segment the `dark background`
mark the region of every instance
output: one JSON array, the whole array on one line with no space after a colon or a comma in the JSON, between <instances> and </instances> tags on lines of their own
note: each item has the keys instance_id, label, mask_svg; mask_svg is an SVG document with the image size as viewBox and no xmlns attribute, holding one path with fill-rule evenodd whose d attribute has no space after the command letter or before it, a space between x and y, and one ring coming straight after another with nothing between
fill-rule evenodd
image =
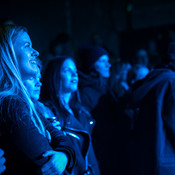
<instances>
[{"instance_id":1,"label":"dark background","mask_svg":"<svg viewBox=\"0 0 175 175\"><path fill-rule=\"evenodd\" d=\"M159 55L165 55L167 47L167 43L170 41L175 40L175 32L174 28L175 22L175 0L56 0L58 1L52 0L47 1L35 0L26 1L18 0L6 0L0 2L0 20L9 19L13 20L17 24L25 26L28 28L33 43L33 47L39 51L41 55L47 52L49 43L59 32L67 32L71 37L75 52L81 44L86 42L90 42L91 35L95 32L101 35L104 41L105 46L113 53L114 57L113 59L131 59L134 55L136 49L140 47L145 47L150 52L154 52L158 56L154 58L153 62L159 62Z\"/></svg>"}]
</instances>

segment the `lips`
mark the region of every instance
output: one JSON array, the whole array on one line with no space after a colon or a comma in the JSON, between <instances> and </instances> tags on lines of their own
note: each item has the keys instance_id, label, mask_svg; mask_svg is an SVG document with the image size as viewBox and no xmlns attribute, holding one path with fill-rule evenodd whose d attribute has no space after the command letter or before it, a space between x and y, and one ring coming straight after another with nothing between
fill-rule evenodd
<instances>
[{"instance_id":1,"label":"lips","mask_svg":"<svg viewBox=\"0 0 175 175\"><path fill-rule=\"evenodd\" d=\"M111 69L108 68L103 70L108 71Z\"/></svg>"},{"instance_id":2,"label":"lips","mask_svg":"<svg viewBox=\"0 0 175 175\"><path fill-rule=\"evenodd\" d=\"M35 93L40 94L40 89L36 90L34 90Z\"/></svg>"},{"instance_id":3,"label":"lips","mask_svg":"<svg viewBox=\"0 0 175 175\"><path fill-rule=\"evenodd\" d=\"M77 84L78 82L78 80L77 79L73 79L72 81L71 79L71 82Z\"/></svg>"}]
</instances>

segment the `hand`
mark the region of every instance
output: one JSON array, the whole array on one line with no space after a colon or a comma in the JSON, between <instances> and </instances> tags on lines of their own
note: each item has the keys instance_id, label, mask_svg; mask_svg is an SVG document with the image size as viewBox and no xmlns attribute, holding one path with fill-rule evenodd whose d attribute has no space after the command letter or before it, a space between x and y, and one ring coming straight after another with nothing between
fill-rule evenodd
<instances>
[{"instance_id":1,"label":"hand","mask_svg":"<svg viewBox=\"0 0 175 175\"><path fill-rule=\"evenodd\" d=\"M55 120L56 121L53 121L52 125L59 130L61 130L61 126L60 122Z\"/></svg>"},{"instance_id":2,"label":"hand","mask_svg":"<svg viewBox=\"0 0 175 175\"><path fill-rule=\"evenodd\" d=\"M61 175L65 169L68 161L68 159L65 153L51 150L43 154L43 157L50 157L49 161L42 166L42 174L45 175L51 175L49 174L56 175Z\"/></svg>"},{"instance_id":3,"label":"hand","mask_svg":"<svg viewBox=\"0 0 175 175\"><path fill-rule=\"evenodd\" d=\"M129 87L128 86L126 83L119 80L116 80L114 84L113 89L114 93L118 96L116 97L121 97L125 94Z\"/></svg>"},{"instance_id":4,"label":"hand","mask_svg":"<svg viewBox=\"0 0 175 175\"><path fill-rule=\"evenodd\" d=\"M58 121L57 121L55 116L51 117L47 117L47 121L48 119L52 124L53 126L59 130L61 130L61 123Z\"/></svg>"},{"instance_id":5,"label":"hand","mask_svg":"<svg viewBox=\"0 0 175 175\"><path fill-rule=\"evenodd\" d=\"M0 174L5 171L6 168L4 164L6 160L5 159L3 156L4 154L4 152L1 148L0 151Z\"/></svg>"}]
</instances>

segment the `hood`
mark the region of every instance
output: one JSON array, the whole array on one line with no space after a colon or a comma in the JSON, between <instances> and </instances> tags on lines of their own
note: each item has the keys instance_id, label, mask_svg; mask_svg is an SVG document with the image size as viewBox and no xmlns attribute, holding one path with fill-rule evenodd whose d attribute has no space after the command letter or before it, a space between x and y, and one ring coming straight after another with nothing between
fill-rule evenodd
<instances>
[{"instance_id":1,"label":"hood","mask_svg":"<svg viewBox=\"0 0 175 175\"><path fill-rule=\"evenodd\" d=\"M141 80L140 82L138 81L133 88L131 93L130 93L128 97L129 97L130 103L131 104L134 106L138 106L138 105L143 99L150 91L153 87L157 85L160 81L163 81L167 79L168 76L168 78L173 77L175 77L175 73L171 69L161 68L160 69L156 69L149 73L145 78L146 79Z\"/></svg>"},{"instance_id":2,"label":"hood","mask_svg":"<svg viewBox=\"0 0 175 175\"><path fill-rule=\"evenodd\" d=\"M88 75L89 74L85 74L82 72L78 72L79 80L79 88L81 89L85 87L90 87L94 88L98 90L102 88L107 86L108 79L107 78L103 78L99 76L99 75L95 73Z\"/></svg>"}]
</instances>

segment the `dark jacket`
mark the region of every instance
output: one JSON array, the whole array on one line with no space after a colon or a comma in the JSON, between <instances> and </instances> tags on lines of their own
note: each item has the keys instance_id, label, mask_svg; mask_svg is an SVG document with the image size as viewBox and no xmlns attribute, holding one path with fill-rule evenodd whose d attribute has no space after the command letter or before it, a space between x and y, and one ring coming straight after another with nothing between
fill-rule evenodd
<instances>
[{"instance_id":1,"label":"dark jacket","mask_svg":"<svg viewBox=\"0 0 175 175\"><path fill-rule=\"evenodd\" d=\"M95 152L98 160L99 160L99 164L102 175L111 174L115 173L116 174L120 174L124 175L129 173L131 168L130 163L129 148L128 150L129 144L130 134L131 120L125 113L127 109L121 104L119 99L110 91L107 79L103 79L95 74L89 76L82 73L79 73L80 80L79 87L80 94L82 102L88 109L91 112L92 116L96 121L96 125L92 134ZM128 168L124 168L126 165Z\"/></svg>"},{"instance_id":2,"label":"dark jacket","mask_svg":"<svg viewBox=\"0 0 175 175\"><path fill-rule=\"evenodd\" d=\"M62 129L70 139L75 148L76 156L77 160L73 170L74 175L83 175L87 170L91 171L93 175L100 175L100 171L99 169L98 162L95 155L92 143L92 139L91 134L93 130L95 124L95 120L91 118L90 114L86 111L82 111L78 113L74 113L74 115L69 115L65 125ZM60 115L61 115L54 105L50 103L45 104L51 109L52 109L54 114L56 115L58 120L60 120Z\"/></svg>"},{"instance_id":3,"label":"dark jacket","mask_svg":"<svg viewBox=\"0 0 175 175\"><path fill-rule=\"evenodd\" d=\"M79 72L79 90L82 104L83 104L86 108L90 113L93 110L98 103L101 96L105 94L107 91L108 87L107 82L108 84L108 79L100 77L96 74L95 73L91 75L87 75L81 72Z\"/></svg>"},{"instance_id":4,"label":"dark jacket","mask_svg":"<svg viewBox=\"0 0 175 175\"><path fill-rule=\"evenodd\" d=\"M32 122L29 110L27 106L23 101L18 98L13 97L11 98L6 98L1 105L0 122L0 132L1 134L0 141L1 139L0 146L5 151L6 165L6 170L4 174L11 174L26 175L31 174L29 175L41 174L41 166L48 161L48 157L43 157L42 154L50 150L63 151L68 155L69 161L67 168L67 171L71 172L75 161L75 154L70 141L66 137L63 132L59 131L52 126L46 119L42 117L41 119L47 132L49 132L51 137L50 143L46 137L39 133L33 122Z\"/></svg>"},{"instance_id":5,"label":"dark jacket","mask_svg":"<svg viewBox=\"0 0 175 175\"><path fill-rule=\"evenodd\" d=\"M96 125L93 132L94 144L94 148L98 159L101 172L102 175L110 174L114 174L125 175L130 174L132 166L130 159L131 158L130 151L130 144L131 144L130 140L132 132L132 117L133 113L127 106L122 99L118 99L114 98L112 94L108 93L100 98L99 102L91 113L96 120Z\"/></svg>"},{"instance_id":6,"label":"dark jacket","mask_svg":"<svg viewBox=\"0 0 175 175\"><path fill-rule=\"evenodd\" d=\"M175 175L175 72L170 69L166 68L161 69L156 69L149 74L138 86L134 88L131 94L131 103L134 107L139 109L138 116L135 126L136 155L133 157L133 161L136 162L135 167L136 167L135 172L136 175Z\"/></svg>"}]
</instances>

